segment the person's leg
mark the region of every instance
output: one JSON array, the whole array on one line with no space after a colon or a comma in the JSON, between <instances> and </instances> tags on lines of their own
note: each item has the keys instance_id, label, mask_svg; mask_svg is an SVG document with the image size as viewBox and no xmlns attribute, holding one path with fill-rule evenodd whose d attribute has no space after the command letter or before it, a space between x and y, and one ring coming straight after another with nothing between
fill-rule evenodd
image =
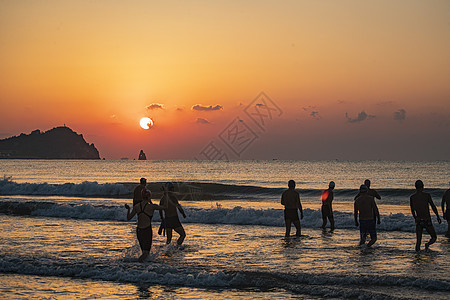
<instances>
[{"instance_id":1,"label":"person's leg","mask_svg":"<svg viewBox=\"0 0 450 300\"><path fill-rule=\"evenodd\" d=\"M367 246L370 247L377 241L377 236L375 233L374 235L370 234L371 240L368 242Z\"/></svg>"},{"instance_id":2,"label":"person's leg","mask_svg":"<svg viewBox=\"0 0 450 300\"><path fill-rule=\"evenodd\" d=\"M299 220L296 220L293 222L296 228L296 235L297 237L301 236L301 225Z\"/></svg>"},{"instance_id":3,"label":"person's leg","mask_svg":"<svg viewBox=\"0 0 450 300\"><path fill-rule=\"evenodd\" d=\"M377 240L377 232L375 222L375 220L371 221L370 222L369 228L370 240L368 244L367 242L367 247L369 247L373 245Z\"/></svg>"},{"instance_id":4,"label":"person's leg","mask_svg":"<svg viewBox=\"0 0 450 300\"><path fill-rule=\"evenodd\" d=\"M429 246L436 242L437 237L434 226L432 225L426 227L427 232L430 234L431 238L426 244L425 242L425 249L428 250Z\"/></svg>"},{"instance_id":5,"label":"person's leg","mask_svg":"<svg viewBox=\"0 0 450 300\"><path fill-rule=\"evenodd\" d=\"M172 228L166 228L166 235L167 237L166 244L170 244L172 239Z\"/></svg>"},{"instance_id":6,"label":"person's leg","mask_svg":"<svg viewBox=\"0 0 450 300\"><path fill-rule=\"evenodd\" d=\"M138 259L139 262L143 262L149 255L149 250L142 250L142 254Z\"/></svg>"},{"instance_id":7,"label":"person's leg","mask_svg":"<svg viewBox=\"0 0 450 300\"><path fill-rule=\"evenodd\" d=\"M177 244L180 245L182 244L186 236L186 234L184 229L181 225L181 227L178 227L174 229L180 236L179 237L177 241Z\"/></svg>"},{"instance_id":8,"label":"person's leg","mask_svg":"<svg viewBox=\"0 0 450 300\"><path fill-rule=\"evenodd\" d=\"M415 249L417 252L420 251L420 247L422 238L422 235L423 229L421 225L417 224L416 227L416 245Z\"/></svg>"},{"instance_id":9,"label":"person's leg","mask_svg":"<svg viewBox=\"0 0 450 300\"><path fill-rule=\"evenodd\" d=\"M330 222L330 228L332 232L335 228L334 217L335 216L331 215L328 217Z\"/></svg>"},{"instance_id":10,"label":"person's leg","mask_svg":"<svg viewBox=\"0 0 450 300\"><path fill-rule=\"evenodd\" d=\"M445 235L446 237L450 237L450 220L447 219L448 227L447 231Z\"/></svg>"},{"instance_id":11,"label":"person's leg","mask_svg":"<svg viewBox=\"0 0 450 300\"><path fill-rule=\"evenodd\" d=\"M285 219L286 230L285 237L289 237L290 236L291 226L291 220L289 219Z\"/></svg>"},{"instance_id":12,"label":"person's leg","mask_svg":"<svg viewBox=\"0 0 450 300\"><path fill-rule=\"evenodd\" d=\"M139 262L143 262L149 255L152 243L152 230L150 226L149 228L139 229L137 229L137 236L142 252L142 254L138 259Z\"/></svg>"},{"instance_id":13,"label":"person's leg","mask_svg":"<svg viewBox=\"0 0 450 300\"><path fill-rule=\"evenodd\" d=\"M360 230L360 240L359 244L361 247L361 245L365 244L366 240L367 233L365 229L364 222L362 221L359 222Z\"/></svg>"},{"instance_id":14,"label":"person's leg","mask_svg":"<svg viewBox=\"0 0 450 300\"><path fill-rule=\"evenodd\" d=\"M324 212L324 207L322 207L322 218L323 222L321 228L324 229L325 229L325 228L327 224L327 215L325 211Z\"/></svg>"}]
</instances>

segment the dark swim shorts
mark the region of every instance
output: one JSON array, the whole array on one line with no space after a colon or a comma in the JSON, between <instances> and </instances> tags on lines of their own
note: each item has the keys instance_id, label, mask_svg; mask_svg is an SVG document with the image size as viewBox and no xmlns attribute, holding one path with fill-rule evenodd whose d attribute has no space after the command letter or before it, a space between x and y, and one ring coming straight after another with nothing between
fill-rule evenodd
<instances>
[{"instance_id":1,"label":"dark swim shorts","mask_svg":"<svg viewBox=\"0 0 450 300\"><path fill-rule=\"evenodd\" d=\"M288 220L295 221L299 221L299 217L297 211L297 209L287 208L284 211L284 216L285 220L290 219Z\"/></svg>"},{"instance_id":2,"label":"dark swim shorts","mask_svg":"<svg viewBox=\"0 0 450 300\"><path fill-rule=\"evenodd\" d=\"M333 214L331 210L330 206L326 205L322 205L321 211L322 213L322 217L324 218L329 217L333 217Z\"/></svg>"},{"instance_id":3,"label":"dark swim shorts","mask_svg":"<svg viewBox=\"0 0 450 300\"><path fill-rule=\"evenodd\" d=\"M150 251L152 243L152 227L150 226L146 228L137 228L136 233L137 231L137 237L142 251Z\"/></svg>"},{"instance_id":4,"label":"dark swim shorts","mask_svg":"<svg viewBox=\"0 0 450 300\"><path fill-rule=\"evenodd\" d=\"M170 216L172 217L167 217L164 219L165 223L165 227L168 229L174 229L180 227L182 227L181 223L178 217L179 216Z\"/></svg>"},{"instance_id":5,"label":"dark swim shorts","mask_svg":"<svg viewBox=\"0 0 450 300\"><path fill-rule=\"evenodd\" d=\"M421 226L419 227L426 228L432 226L433 226L432 223L431 219L427 220L422 219L418 219L417 221L416 219L416 226Z\"/></svg>"},{"instance_id":6,"label":"dark swim shorts","mask_svg":"<svg viewBox=\"0 0 450 300\"><path fill-rule=\"evenodd\" d=\"M360 225L360 231L361 235L368 233L370 234L371 238L376 237L377 235L376 228L376 224L375 220L361 220L359 221Z\"/></svg>"}]
</instances>

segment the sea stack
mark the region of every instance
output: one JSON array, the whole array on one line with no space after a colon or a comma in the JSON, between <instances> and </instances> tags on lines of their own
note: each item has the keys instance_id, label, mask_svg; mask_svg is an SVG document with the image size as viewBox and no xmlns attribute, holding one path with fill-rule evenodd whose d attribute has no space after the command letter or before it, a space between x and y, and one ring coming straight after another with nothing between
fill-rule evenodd
<instances>
[{"instance_id":1,"label":"sea stack","mask_svg":"<svg viewBox=\"0 0 450 300\"><path fill-rule=\"evenodd\" d=\"M139 155L138 160L147 160L146 155L143 151L144 150L140 150L140 151Z\"/></svg>"}]
</instances>

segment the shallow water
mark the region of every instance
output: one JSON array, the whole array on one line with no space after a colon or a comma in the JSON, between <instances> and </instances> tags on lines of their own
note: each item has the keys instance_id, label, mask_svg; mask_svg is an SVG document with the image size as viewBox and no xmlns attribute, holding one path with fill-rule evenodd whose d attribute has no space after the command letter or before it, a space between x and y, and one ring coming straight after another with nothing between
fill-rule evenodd
<instances>
[{"instance_id":1,"label":"shallow water","mask_svg":"<svg viewBox=\"0 0 450 300\"><path fill-rule=\"evenodd\" d=\"M159 297L154 285L163 286L188 287L190 297L197 293L207 296L220 292L224 298L239 294L259 296L268 291L275 297L306 295L317 297L378 297L391 296L422 299L427 298L431 292L434 298L448 298L450 294L450 241L440 238L430 252L414 253L413 248L415 235L398 232L380 232L378 241L372 249L357 246L360 235L357 230L339 229L331 233L316 229L304 229L302 238L283 239L283 227L200 224L185 224L187 239L183 250L164 245L164 238L155 234L154 245L149 262L142 264L136 262L139 251L134 232L134 224L122 222L7 216L0 216L1 268L3 274L2 281L9 282L26 275L36 276L34 283L42 293L50 295L65 280L77 279L70 285L75 288L80 282L93 281L95 288L83 290L87 298L98 294L97 286L121 286L117 292L106 290L102 297L120 297L124 292L137 296L130 286L145 287L152 296ZM29 293L29 285L14 287L14 296ZM67 288L60 293L77 294L77 290ZM3 288L0 293L6 296L11 293L11 288ZM179 290L175 291L170 293L175 298ZM44 288L48 284L54 288Z\"/></svg>"},{"instance_id":2,"label":"shallow water","mask_svg":"<svg viewBox=\"0 0 450 300\"><path fill-rule=\"evenodd\" d=\"M335 162L333 178L344 190L337 189L334 209L337 229L333 233L321 231L320 202L315 195L329 179L316 183L316 179L324 175L324 162L295 162L291 168L284 162L172 162L167 165L176 170L188 167L194 170L189 176L197 181L211 183L202 187L222 194L210 200L185 199L181 201L188 215L186 219L182 219L187 235L183 250L173 245L164 245L165 238L156 234L159 216L155 215L153 224L154 240L150 259L142 264L137 262L140 250L135 237L135 221L126 222L124 204L131 201L127 194L135 184L117 185L116 182L130 182L127 176L142 176L135 170L136 166L147 166L160 182L181 178L181 171L163 170L163 162L128 162L0 161L0 171L13 176L13 181L0 182L0 298L15 299L56 299L91 298L123 299L134 298L169 299L242 298L275 299L357 298L366 299L448 299L450 295L450 240L443 237L447 224L438 225L433 218L439 237L429 252L415 252L414 224L408 206L408 186L399 186L405 171L414 169L417 163L396 162L390 175L360 172L356 174L338 173L339 169L357 170L364 162ZM383 199L378 201L382 222L378 227L378 240L373 248L358 247L359 231L353 224L352 203L356 184L366 176L372 178ZM280 175L283 168L292 172L301 167L303 171L320 170L313 174L296 174L302 180L300 192L305 215L302 221L302 237L285 239L282 206L278 203L284 180L293 174ZM447 186L442 186L449 177L448 169L441 169L447 162L430 162L420 169L432 189L435 204L440 204L438 197ZM369 170L389 170L386 162L368 162ZM243 177L252 188L240 187L239 177ZM280 170L262 179L260 173L268 174L268 169ZM82 176L99 183L83 183ZM51 168L58 168L58 176L52 175ZM429 239L425 232L423 242ZM383 187L382 182L391 182Z\"/></svg>"}]
</instances>

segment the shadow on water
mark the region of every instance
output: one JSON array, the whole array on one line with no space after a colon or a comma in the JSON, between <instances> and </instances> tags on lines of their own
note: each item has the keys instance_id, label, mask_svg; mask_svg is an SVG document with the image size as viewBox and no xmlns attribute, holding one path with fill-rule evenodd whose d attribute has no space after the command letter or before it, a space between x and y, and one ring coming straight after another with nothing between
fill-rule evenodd
<instances>
[{"instance_id":1,"label":"shadow on water","mask_svg":"<svg viewBox=\"0 0 450 300\"><path fill-rule=\"evenodd\" d=\"M306 236L302 236L298 237L294 236L295 237L286 237L282 239L282 247L285 248L295 248L296 246L301 244L301 240Z\"/></svg>"}]
</instances>

